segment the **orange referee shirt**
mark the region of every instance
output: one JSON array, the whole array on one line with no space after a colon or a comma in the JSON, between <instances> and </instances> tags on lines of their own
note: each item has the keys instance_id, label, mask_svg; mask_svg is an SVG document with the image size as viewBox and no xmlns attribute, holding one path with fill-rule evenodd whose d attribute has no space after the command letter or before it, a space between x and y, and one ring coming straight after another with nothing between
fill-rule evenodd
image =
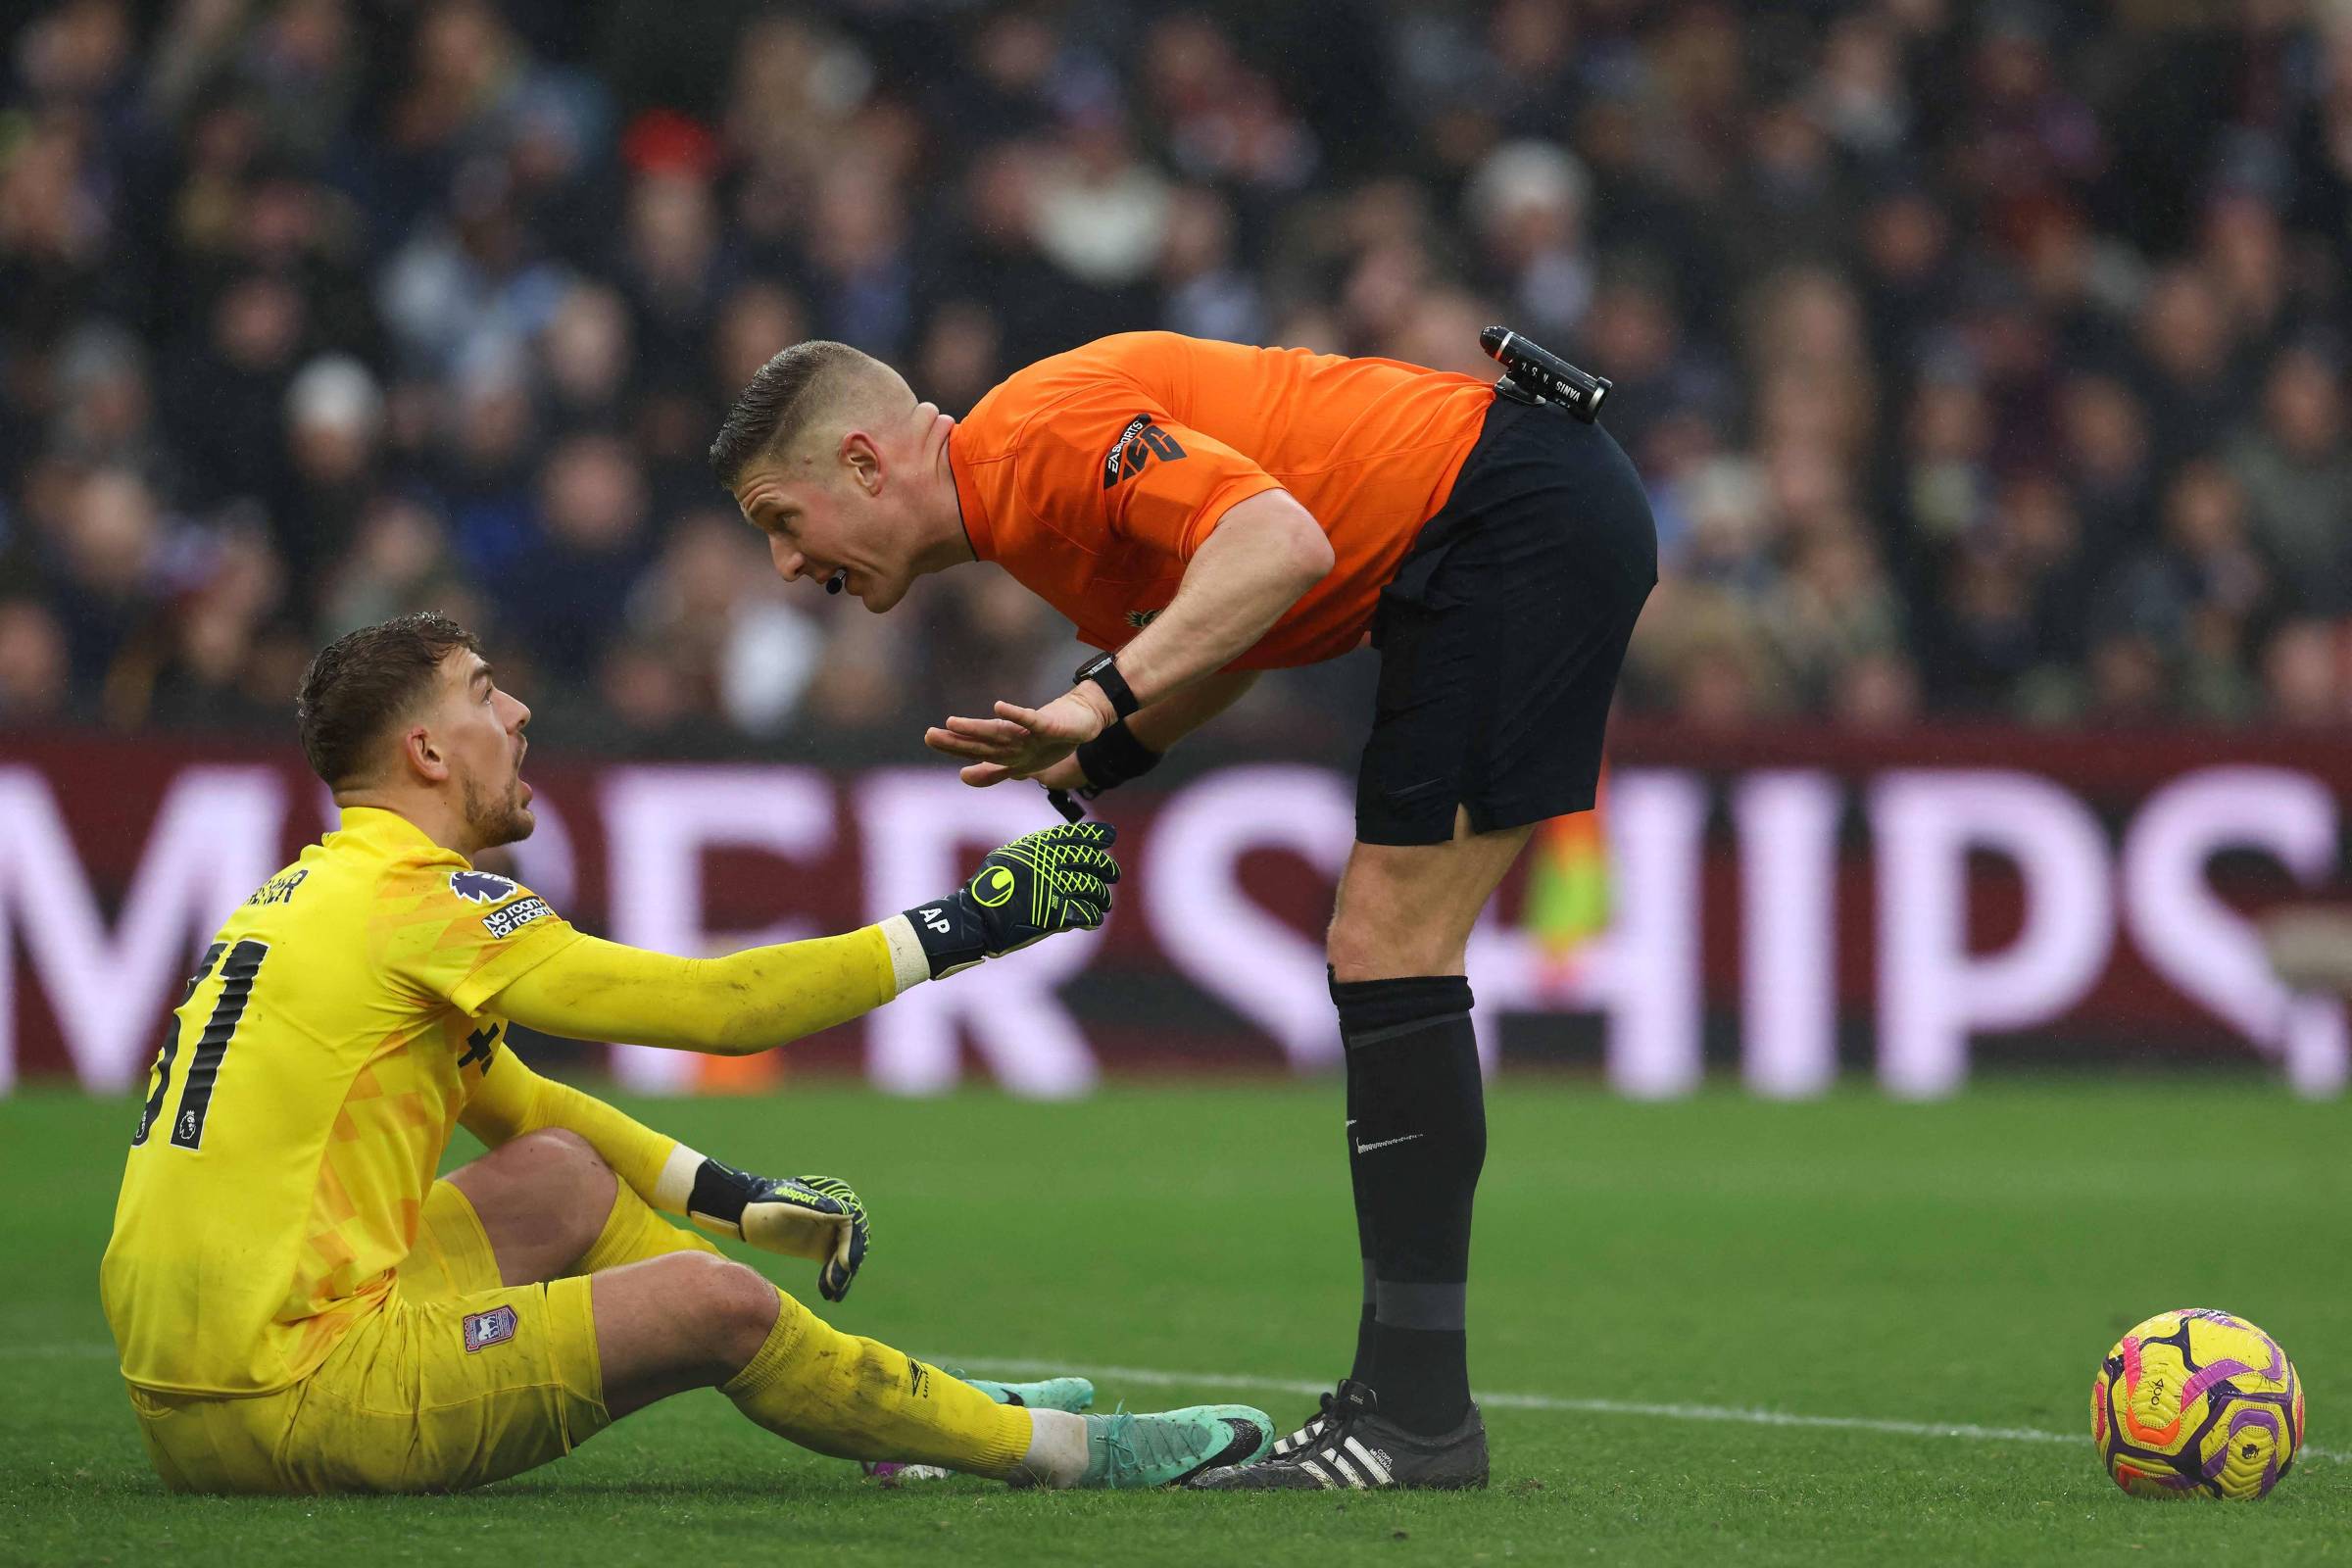
<instances>
[{"instance_id":1,"label":"orange referee shirt","mask_svg":"<svg viewBox=\"0 0 2352 1568\"><path fill-rule=\"evenodd\" d=\"M1494 397L1492 382L1380 359L1351 359L1143 332L1110 336L1030 366L992 389L951 434L950 457L965 527L978 558L995 561L1074 622L1084 642L1117 649L1172 601L1187 564L1232 505L1266 490L1286 489L1318 520L1334 547L1335 567L1235 663L1254 669L1315 662L1353 649L1367 629L1377 601L1424 522L1444 505Z\"/></svg>"}]
</instances>

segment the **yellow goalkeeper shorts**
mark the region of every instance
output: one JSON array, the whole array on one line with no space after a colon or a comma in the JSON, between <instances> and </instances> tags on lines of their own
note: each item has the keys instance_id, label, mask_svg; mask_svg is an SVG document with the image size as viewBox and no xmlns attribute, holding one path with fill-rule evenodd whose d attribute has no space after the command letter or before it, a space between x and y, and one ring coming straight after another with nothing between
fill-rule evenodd
<instances>
[{"instance_id":1,"label":"yellow goalkeeper shorts","mask_svg":"<svg viewBox=\"0 0 2352 1568\"><path fill-rule=\"evenodd\" d=\"M502 1288L488 1240L467 1199L448 1181L436 1181L421 1211L419 1237L383 1309L354 1326L308 1378L278 1393L245 1397L165 1395L133 1387L129 1392L153 1463L169 1487L179 1491L249 1494L401 1493L455 1491L488 1484L562 1456L608 1425L587 1277Z\"/></svg>"}]
</instances>

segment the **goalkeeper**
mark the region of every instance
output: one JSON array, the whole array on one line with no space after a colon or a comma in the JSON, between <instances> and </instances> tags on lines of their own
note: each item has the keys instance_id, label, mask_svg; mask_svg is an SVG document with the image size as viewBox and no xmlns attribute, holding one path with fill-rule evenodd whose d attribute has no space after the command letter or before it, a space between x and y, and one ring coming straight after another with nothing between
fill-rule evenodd
<instances>
[{"instance_id":1,"label":"goalkeeper","mask_svg":"<svg viewBox=\"0 0 2352 1568\"><path fill-rule=\"evenodd\" d=\"M1272 1433L1263 1414L1233 1405L1106 1418L1043 1407L1054 1391L967 1383L830 1324L669 1216L819 1264L819 1293L838 1301L862 1264L870 1229L855 1193L828 1177L774 1182L726 1167L523 1065L503 1041L510 1021L557 1035L728 1054L761 1051L869 1011L901 992L1060 931L1100 926L1117 874L1107 828L1051 828L994 852L962 889L855 933L695 961L635 950L576 932L533 893L468 859L532 832L523 705L498 688L471 636L439 615L417 615L356 631L322 651L306 676L298 710L304 751L342 808L342 826L251 895L205 953L162 1043L130 1151L101 1276L102 1298L152 1462L172 1489L234 1493L435 1492L483 1485L560 1457L620 1416L689 1388L717 1387L754 1422L808 1449L849 1458L922 1464L1045 1486L1156 1486L1262 1452ZM443 1180L432 1175L460 1123L491 1149Z\"/></svg>"}]
</instances>

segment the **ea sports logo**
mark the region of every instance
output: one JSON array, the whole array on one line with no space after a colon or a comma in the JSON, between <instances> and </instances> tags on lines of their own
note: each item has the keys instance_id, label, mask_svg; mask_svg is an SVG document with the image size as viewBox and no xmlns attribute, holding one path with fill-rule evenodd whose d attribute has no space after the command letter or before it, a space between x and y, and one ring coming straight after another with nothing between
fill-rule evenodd
<instances>
[{"instance_id":1,"label":"ea sports logo","mask_svg":"<svg viewBox=\"0 0 2352 1568\"><path fill-rule=\"evenodd\" d=\"M986 869L974 878L970 890L976 902L985 907L995 908L1004 905L1012 897L1016 879L1009 869L1000 866Z\"/></svg>"}]
</instances>

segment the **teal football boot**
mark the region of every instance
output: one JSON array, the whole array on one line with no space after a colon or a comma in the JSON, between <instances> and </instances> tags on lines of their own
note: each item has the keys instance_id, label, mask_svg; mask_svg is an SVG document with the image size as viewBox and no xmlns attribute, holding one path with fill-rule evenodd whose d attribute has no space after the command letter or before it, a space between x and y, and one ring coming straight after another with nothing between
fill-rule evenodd
<instances>
[{"instance_id":1,"label":"teal football boot","mask_svg":"<svg viewBox=\"0 0 2352 1568\"><path fill-rule=\"evenodd\" d=\"M1276 1432L1271 1418L1258 1409L1234 1403L1191 1406L1163 1413L1136 1414L1120 1410L1106 1416L1086 1415L1090 1464L1078 1487L1128 1490L1173 1487L1210 1470L1250 1465L1269 1450Z\"/></svg>"},{"instance_id":2,"label":"teal football boot","mask_svg":"<svg viewBox=\"0 0 2352 1568\"><path fill-rule=\"evenodd\" d=\"M1001 1382L969 1376L950 1369L949 1374L979 1390L997 1403L1082 1413L1092 1408L1097 1391L1091 1381L1081 1377L1063 1376L1019 1383Z\"/></svg>"}]
</instances>

